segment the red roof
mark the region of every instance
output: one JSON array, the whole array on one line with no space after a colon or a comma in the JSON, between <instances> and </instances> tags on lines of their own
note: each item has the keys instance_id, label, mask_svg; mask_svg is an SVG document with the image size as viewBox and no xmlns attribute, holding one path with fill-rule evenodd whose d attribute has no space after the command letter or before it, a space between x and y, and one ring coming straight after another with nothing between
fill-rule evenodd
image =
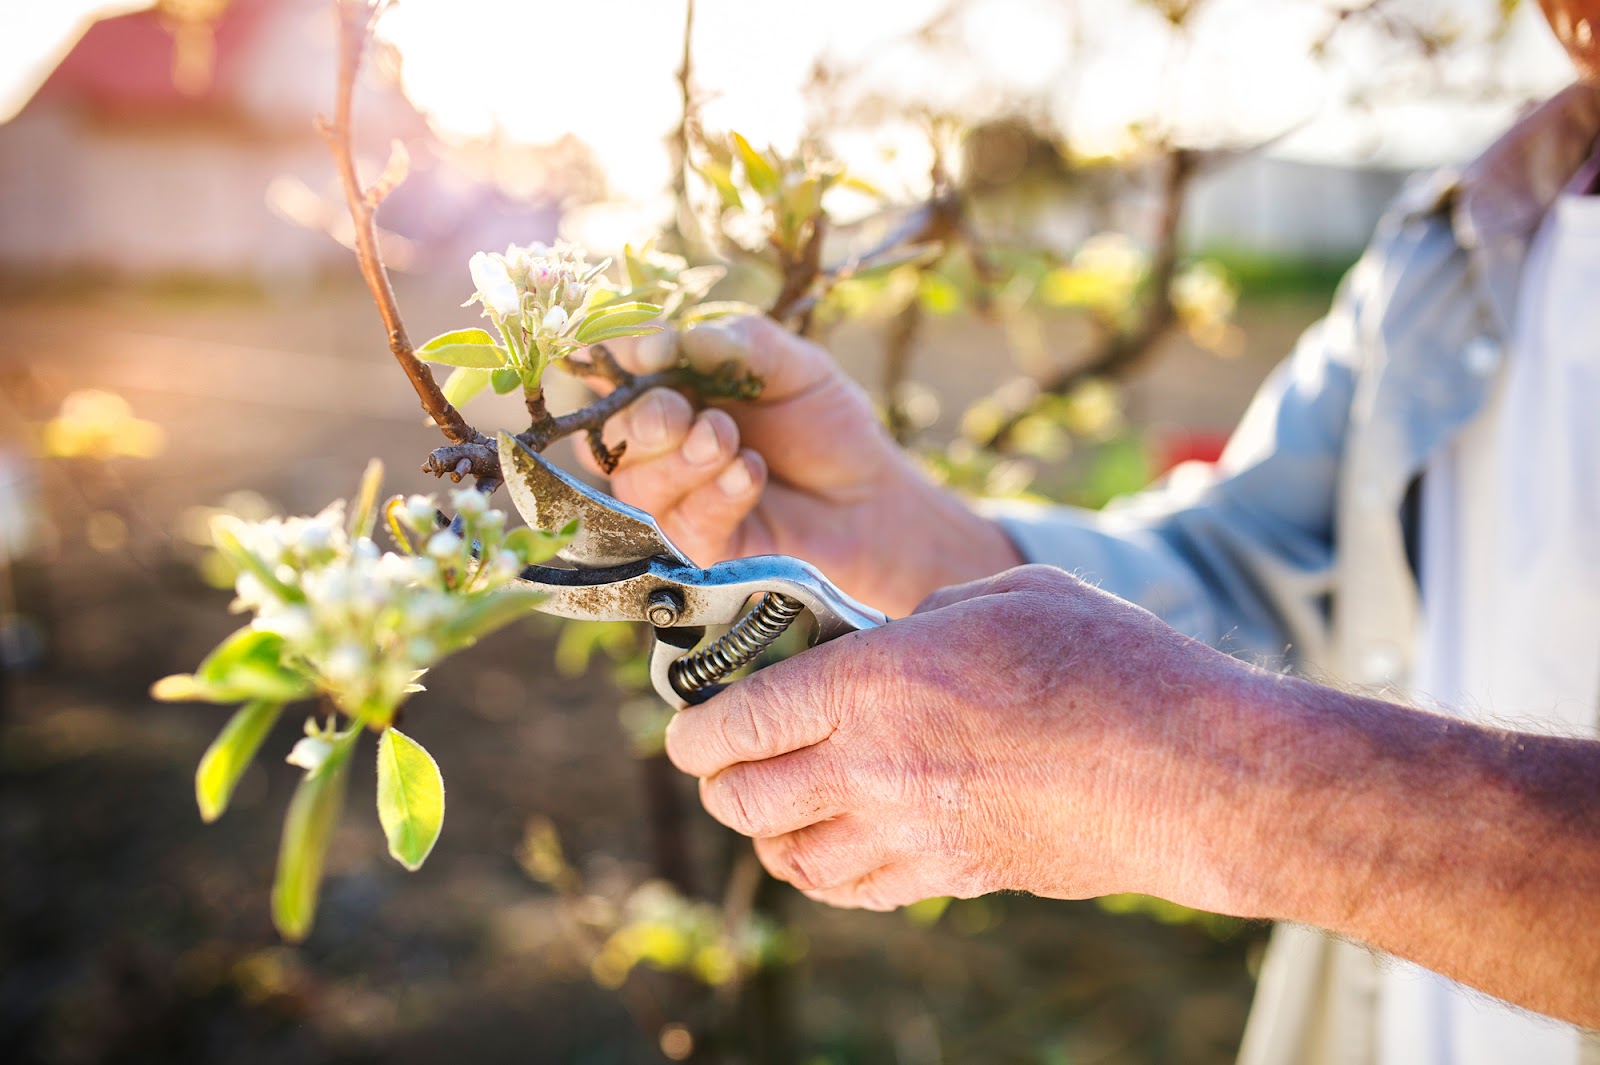
<instances>
[{"instance_id":1,"label":"red roof","mask_svg":"<svg viewBox=\"0 0 1600 1065\"><path fill-rule=\"evenodd\" d=\"M274 0L231 0L213 28L210 76L201 87L181 86L176 76L177 25L153 9L102 20L93 24L41 87L33 100L69 103L103 113L134 115L146 119L155 116L209 114L230 109L232 75L250 47L252 38Z\"/></svg>"}]
</instances>

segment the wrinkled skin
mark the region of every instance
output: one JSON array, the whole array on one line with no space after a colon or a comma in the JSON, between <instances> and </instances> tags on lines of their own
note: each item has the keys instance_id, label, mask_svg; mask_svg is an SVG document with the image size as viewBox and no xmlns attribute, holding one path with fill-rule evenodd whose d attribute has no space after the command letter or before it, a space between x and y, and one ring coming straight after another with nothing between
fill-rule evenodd
<instances>
[{"instance_id":1,"label":"wrinkled skin","mask_svg":"<svg viewBox=\"0 0 1600 1065\"><path fill-rule=\"evenodd\" d=\"M681 349L695 367L708 371L734 359L764 379L760 399L696 412L681 394L663 389L650 392L608 423L607 443L628 445L610 484L614 495L655 515L670 538L700 565L757 554L784 553L815 563L849 594L894 616L908 613L935 588L991 574L1023 561L996 524L974 513L960 498L932 484L885 432L869 399L823 349L760 317L712 322L681 335L663 334L613 346L619 361L633 370L659 369Z\"/></svg>"},{"instance_id":2,"label":"wrinkled skin","mask_svg":"<svg viewBox=\"0 0 1600 1065\"><path fill-rule=\"evenodd\" d=\"M1203 743L1201 706L1207 691L1244 670L1235 662L1166 628L1153 616L1049 567L1031 566L940 592L911 617L835 641L742 681L710 703L679 713L667 732L667 753L681 770L701 779L701 800L713 817L754 840L765 867L816 900L885 910L939 894L969 897L1004 888L1073 899L1133 889L1193 894L1179 879L1204 881L1209 873L1177 879L1172 860L1201 796L1177 819L1155 805L1151 782L1162 781L1168 794L1203 790L1209 770L1181 753Z\"/></svg>"},{"instance_id":3,"label":"wrinkled skin","mask_svg":"<svg viewBox=\"0 0 1600 1065\"><path fill-rule=\"evenodd\" d=\"M1064 898L1137 890L1220 912L1303 921L1353 936L1500 997L1583 1025L1600 1025L1600 923L1592 886L1600 880L1600 834L1584 811L1600 810L1600 743L1491 730L1259 672L1172 632L1151 615L1042 566L1004 571L1021 561L1000 528L921 476L882 430L867 399L819 347L752 317L618 347L632 369L660 369L680 349L703 370L737 359L767 382L760 401L696 413L679 395L653 392L612 421L607 441L630 445L611 486L618 497L647 509L697 562L778 551L815 562L849 593L898 617L883 628L842 638L759 673L674 719L666 743L673 762L701 780L702 801L714 817L751 837L766 868L821 902L883 910L935 895L970 896L1005 888ZM1600 0L1540 0L1583 78L1600 82Z\"/></svg>"}]
</instances>

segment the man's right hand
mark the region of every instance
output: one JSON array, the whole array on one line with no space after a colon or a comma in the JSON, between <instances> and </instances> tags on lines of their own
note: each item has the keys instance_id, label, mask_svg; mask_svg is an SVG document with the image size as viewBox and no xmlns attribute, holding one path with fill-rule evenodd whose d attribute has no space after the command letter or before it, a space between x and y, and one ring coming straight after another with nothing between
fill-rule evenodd
<instances>
[{"instance_id":1,"label":"man's right hand","mask_svg":"<svg viewBox=\"0 0 1600 1065\"><path fill-rule=\"evenodd\" d=\"M664 389L649 392L609 422L605 438L611 447L626 440L627 448L611 482L615 496L653 514L670 537L700 565L767 552L794 555L816 564L849 594L894 616L907 614L934 588L993 574L1022 561L1006 535L952 493L931 483L885 431L870 400L821 347L795 336L766 318L751 316L710 321L677 337L662 333L614 351L626 367L643 373L664 367L680 349L694 367L710 372L733 360L763 380L763 392L754 402L725 404L696 413L683 395Z\"/></svg>"}]
</instances>

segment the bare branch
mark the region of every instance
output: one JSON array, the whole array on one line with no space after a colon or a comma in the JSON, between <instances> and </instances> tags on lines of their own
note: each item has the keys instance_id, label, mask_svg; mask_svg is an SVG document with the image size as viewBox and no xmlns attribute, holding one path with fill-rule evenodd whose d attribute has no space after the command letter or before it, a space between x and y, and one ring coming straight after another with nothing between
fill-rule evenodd
<instances>
[{"instance_id":1,"label":"bare branch","mask_svg":"<svg viewBox=\"0 0 1600 1065\"><path fill-rule=\"evenodd\" d=\"M1203 153L1189 149L1173 148L1168 151L1154 236L1154 248L1147 285L1148 295L1138 320L1128 328L1107 334L1107 339L1087 360L1063 370L1042 383L1033 402L1009 415L979 446L995 450L1006 450L1018 425L1033 413L1044 399L1069 393L1086 379L1121 375L1148 356L1177 324L1177 312L1169 295L1178 263L1178 236L1188 183L1203 161Z\"/></svg>"},{"instance_id":2,"label":"bare branch","mask_svg":"<svg viewBox=\"0 0 1600 1065\"><path fill-rule=\"evenodd\" d=\"M359 69L382 5L365 0L338 0L339 30L339 67L334 120L319 120L319 127L330 146L355 230L355 246L362 275L376 303L387 334L390 350L415 389L422 407L446 437L454 444L486 443L488 439L474 429L444 395L428 366L417 358L402 321L389 275L380 254L375 216L377 206L403 175L404 152L393 154L382 178L371 188L362 188L355 161L352 140L352 102Z\"/></svg>"},{"instance_id":3,"label":"bare branch","mask_svg":"<svg viewBox=\"0 0 1600 1065\"><path fill-rule=\"evenodd\" d=\"M680 100L679 121L670 138L674 166L671 191L675 211L673 224L683 242L688 243L688 234L682 230L694 219L689 209L688 192L689 150L691 130L694 124L694 103L692 93L692 42L695 19L695 0L685 0L681 58L676 77Z\"/></svg>"},{"instance_id":4,"label":"bare branch","mask_svg":"<svg viewBox=\"0 0 1600 1065\"><path fill-rule=\"evenodd\" d=\"M616 386L611 392L588 405L559 417L546 414L516 438L534 451L541 452L557 440L577 433L594 434L602 430L606 421L652 388L666 388L697 393L704 399L752 399L759 395L762 382L734 361L709 374L681 366L637 376L623 371L607 353L599 358L610 362L608 369L597 374L612 380ZM468 475L481 479L492 477L497 485L501 479L497 444L485 437L476 441L445 446L432 451L422 468L425 472L457 481ZM598 363L576 363L573 369L586 372ZM607 453L619 457L620 451Z\"/></svg>"}]
</instances>

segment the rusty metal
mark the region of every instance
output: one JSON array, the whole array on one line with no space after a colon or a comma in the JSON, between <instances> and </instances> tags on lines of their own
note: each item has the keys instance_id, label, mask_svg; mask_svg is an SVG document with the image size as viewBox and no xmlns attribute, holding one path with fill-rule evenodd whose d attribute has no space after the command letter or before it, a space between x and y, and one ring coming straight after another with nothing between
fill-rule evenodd
<instances>
[{"instance_id":1,"label":"rusty metal","mask_svg":"<svg viewBox=\"0 0 1600 1065\"><path fill-rule=\"evenodd\" d=\"M811 644L885 623L885 616L852 600L809 563L787 556L762 556L728 561L699 569L664 535L652 517L572 478L503 432L500 438L502 468L513 501L531 527L556 530L577 518L579 534L557 557L572 567L528 566L520 577L546 594L542 611L572 619L647 621L656 627L650 672L657 691L677 709L710 698L729 674L753 658L807 611L812 617ZM722 640L696 652L708 627L734 626ZM761 596L757 607L746 614L745 604Z\"/></svg>"},{"instance_id":2,"label":"rusty metal","mask_svg":"<svg viewBox=\"0 0 1600 1065\"><path fill-rule=\"evenodd\" d=\"M663 533L652 516L596 490L554 466L503 430L498 441L502 474L513 503L531 528L558 531L575 519L579 521L578 535L556 556L575 566L595 568L613 566L659 555L671 558L687 566L692 564Z\"/></svg>"},{"instance_id":3,"label":"rusty metal","mask_svg":"<svg viewBox=\"0 0 1600 1065\"><path fill-rule=\"evenodd\" d=\"M681 597L674 590L662 588L651 594L647 611L648 620L657 628L668 628L676 624L682 609Z\"/></svg>"}]
</instances>

